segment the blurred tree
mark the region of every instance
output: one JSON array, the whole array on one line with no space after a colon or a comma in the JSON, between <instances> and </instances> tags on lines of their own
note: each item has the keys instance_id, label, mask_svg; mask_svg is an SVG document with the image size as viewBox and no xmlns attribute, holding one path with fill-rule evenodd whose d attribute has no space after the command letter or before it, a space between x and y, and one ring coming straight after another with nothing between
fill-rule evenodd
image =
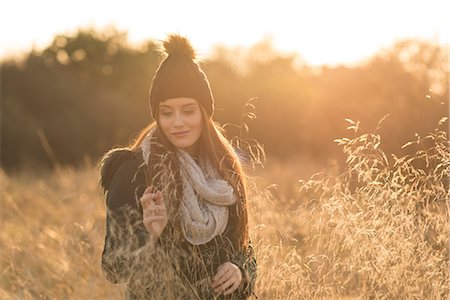
<instances>
[{"instance_id":1,"label":"blurred tree","mask_svg":"<svg viewBox=\"0 0 450 300\"><path fill-rule=\"evenodd\" d=\"M74 37L56 36L52 44L40 53L32 51L23 62L6 61L2 63L2 129L1 158L2 166L7 168L30 163L30 161L52 164L43 148L37 132L41 131L54 151L56 159L62 163L77 163L86 154L96 157L113 144L126 144L130 133L144 126L148 122L149 114L141 108L146 106L149 81L161 58L156 44L150 41L139 49L132 49L126 43L126 35L112 30L98 33L93 30L81 30Z\"/></svg>"},{"instance_id":2,"label":"blurred tree","mask_svg":"<svg viewBox=\"0 0 450 300\"><path fill-rule=\"evenodd\" d=\"M270 40L265 40L247 49L218 47L211 57L202 63L211 83L216 102L215 118L221 123L231 123L239 126L244 121L248 122L252 136L264 144L268 154L288 159L298 155L321 161L340 156L340 149L333 143L334 139L347 135L344 119L348 118L361 121L362 129L371 131L385 114L390 114L381 130L385 151L397 152L400 145L413 138L415 133L430 132L441 117L448 114L448 70L444 61L448 54L443 47L421 41L402 41L378 53L366 62L353 67L346 66L311 68L298 55L281 54L273 49ZM83 160L85 154L95 159L113 146L127 145L135 134L151 120L148 108L148 92L153 74L162 58L156 43L151 40L137 48L127 45L127 34L111 29L101 32L90 30L81 30L73 36L58 35L44 51L31 51L23 61L3 60L1 67L1 166L8 169L36 163L50 165L57 162L75 164ZM256 96L256 120L249 122L241 117L246 100ZM239 128L228 126L230 137L241 134Z\"/></svg>"}]
</instances>

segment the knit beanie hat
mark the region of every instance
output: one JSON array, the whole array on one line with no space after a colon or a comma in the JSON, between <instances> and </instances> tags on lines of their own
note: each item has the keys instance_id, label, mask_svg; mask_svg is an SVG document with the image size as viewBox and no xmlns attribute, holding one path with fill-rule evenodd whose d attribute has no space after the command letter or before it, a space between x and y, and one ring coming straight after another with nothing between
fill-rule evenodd
<instances>
[{"instance_id":1,"label":"knit beanie hat","mask_svg":"<svg viewBox=\"0 0 450 300\"><path fill-rule=\"evenodd\" d=\"M207 77L195 60L195 51L187 39L176 34L171 34L163 44L164 50L168 55L160 65L153 78L149 95L151 112L154 119L157 120L156 112L160 102L171 98L188 97L197 100L199 104L204 107L209 116L212 116L214 109L214 100Z\"/></svg>"}]
</instances>

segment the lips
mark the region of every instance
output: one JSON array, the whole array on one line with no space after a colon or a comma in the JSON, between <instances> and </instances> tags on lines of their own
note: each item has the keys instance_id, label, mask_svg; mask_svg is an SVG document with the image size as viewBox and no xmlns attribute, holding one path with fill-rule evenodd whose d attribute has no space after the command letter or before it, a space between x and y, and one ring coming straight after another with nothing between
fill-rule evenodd
<instances>
[{"instance_id":1,"label":"lips","mask_svg":"<svg viewBox=\"0 0 450 300\"><path fill-rule=\"evenodd\" d=\"M185 137L188 133L189 135L190 130L186 131L184 131L176 132L172 133L173 136L180 138Z\"/></svg>"}]
</instances>

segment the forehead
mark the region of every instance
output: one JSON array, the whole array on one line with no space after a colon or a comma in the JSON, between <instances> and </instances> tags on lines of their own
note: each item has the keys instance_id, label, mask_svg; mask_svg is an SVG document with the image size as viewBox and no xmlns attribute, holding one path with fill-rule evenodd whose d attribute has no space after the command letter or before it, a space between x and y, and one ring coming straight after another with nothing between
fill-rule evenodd
<instances>
[{"instance_id":1,"label":"forehead","mask_svg":"<svg viewBox=\"0 0 450 300\"><path fill-rule=\"evenodd\" d=\"M170 98L160 102L159 105L160 108L167 107L172 108L181 107L189 105L198 105L198 103L195 99L186 97L180 97L178 98Z\"/></svg>"}]
</instances>

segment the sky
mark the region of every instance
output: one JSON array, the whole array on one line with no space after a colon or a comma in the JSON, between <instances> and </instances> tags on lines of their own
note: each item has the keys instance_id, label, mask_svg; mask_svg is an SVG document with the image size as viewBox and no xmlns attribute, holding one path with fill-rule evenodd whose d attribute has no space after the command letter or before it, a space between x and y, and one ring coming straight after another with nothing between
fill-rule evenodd
<instances>
[{"instance_id":1,"label":"sky","mask_svg":"<svg viewBox=\"0 0 450 300\"><path fill-rule=\"evenodd\" d=\"M450 24L448 15L450 4L447 0L379 0L375 1L357 0L303 0L295 1L279 0L275 1L233 0L218 1L210 0L146 0L109 1L99 0L60 1L52 0L4 0L0 5L2 13L0 20L0 58L27 52L34 48L41 49L50 44L56 34L74 34L78 28L92 27L101 29L110 26L128 32L129 42L137 44L150 39L162 40L170 33L174 32L188 37L198 52L205 57L211 54L215 46L220 44L230 47L249 47L265 39L270 39L276 50L285 53L296 53L310 65L337 64L354 64L368 58L381 49L388 48L401 39L421 39L442 44L448 47L450 36Z\"/></svg>"}]
</instances>

